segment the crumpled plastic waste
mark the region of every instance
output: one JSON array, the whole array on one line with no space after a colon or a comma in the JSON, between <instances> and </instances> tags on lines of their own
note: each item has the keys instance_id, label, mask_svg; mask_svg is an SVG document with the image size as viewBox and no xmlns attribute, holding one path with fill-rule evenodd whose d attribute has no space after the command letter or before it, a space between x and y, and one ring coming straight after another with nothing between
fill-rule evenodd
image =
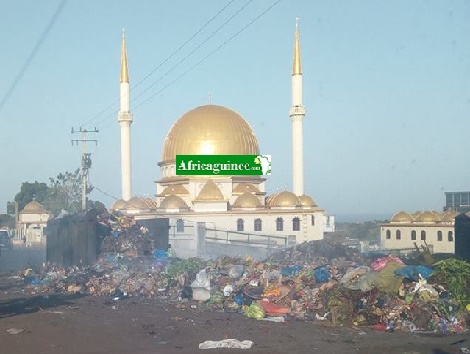
<instances>
[{"instance_id":1,"label":"crumpled plastic waste","mask_svg":"<svg viewBox=\"0 0 470 354\"><path fill-rule=\"evenodd\" d=\"M245 340L241 341L234 339L223 339L225 340L216 341L212 341L208 340L204 342L199 344L199 349L209 349L224 348L249 349L253 346L253 342L249 340Z\"/></svg>"}]
</instances>

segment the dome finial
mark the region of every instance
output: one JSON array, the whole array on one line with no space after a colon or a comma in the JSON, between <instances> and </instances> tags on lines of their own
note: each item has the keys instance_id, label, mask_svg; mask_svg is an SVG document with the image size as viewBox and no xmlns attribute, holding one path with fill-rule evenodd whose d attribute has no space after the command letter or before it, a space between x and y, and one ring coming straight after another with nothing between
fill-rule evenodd
<instances>
[{"instance_id":1,"label":"dome finial","mask_svg":"<svg viewBox=\"0 0 470 354\"><path fill-rule=\"evenodd\" d=\"M212 94L209 90L208 95L208 104L211 105L212 103Z\"/></svg>"},{"instance_id":2,"label":"dome finial","mask_svg":"<svg viewBox=\"0 0 470 354\"><path fill-rule=\"evenodd\" d=\"M301 68L300 45L299 32L299 19L297 16L296 21L295 42L294 48L294 52L293 69L292 75L302 75Z\"/></svg>"}]
</instances>

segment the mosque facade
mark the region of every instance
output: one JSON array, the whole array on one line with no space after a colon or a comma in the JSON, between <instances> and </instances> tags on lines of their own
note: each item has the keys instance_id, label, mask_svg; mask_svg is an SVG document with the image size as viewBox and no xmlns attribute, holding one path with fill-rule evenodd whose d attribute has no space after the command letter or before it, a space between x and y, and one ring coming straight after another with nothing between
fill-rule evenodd
<instances>
[{"instance_id":1,"label":"mosque facade","mask_svg":"<svg viewBox=\"0 0 470 354\"><path fill-rule=\"evenodd\" d=\"M412 213L401 211L393 215L389 222L381 224L381 250L402 250L405 252L416 247L428 246L433 253L455 253L455 218L460 212L449 210L442 213L434 211L419 211Z\"/></svg>"},{"instance_id":2,"label":"mosque facade","mask_svg":"<svg viewBox=\"0 0 470 354\"><path fill-rule=\"evenodd\" d=\"M156 182L155 198L131 197L130 126L133 120L130 110L129 89L129 79L125 38L122 39L121 70L121 106L118 118L121 129L121 158L122 198L114 203L112 209L128 215L134 215L136 219L141 218L168 217L174 236L184 235L199 222L203 222L215 232L237 234L242 238L251 235L266 235L284 237L299 243L323 238L325 232L334 231L334 217L327 214L315 201L312 197L304 194L304 187L302 127L305 111L302 100L302 79L299 30L296 24L292 78L292 106L290 112L292 124L292 149L293 191L282 191L269 195L266 191L266 176L258 176L180 175L176 174L176 155L260 155L259 144L253 129L247 120L234 110L223 106L210 104L191 109L176 121L170 129L163 143L161 160L158 164L161 176Z\"/></svg>"}]
</instances>

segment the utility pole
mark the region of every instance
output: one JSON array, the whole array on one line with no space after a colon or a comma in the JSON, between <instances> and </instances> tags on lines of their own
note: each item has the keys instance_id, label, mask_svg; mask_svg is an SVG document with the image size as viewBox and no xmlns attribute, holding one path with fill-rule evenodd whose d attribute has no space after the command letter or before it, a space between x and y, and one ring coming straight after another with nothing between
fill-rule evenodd
<instances>
[{"instance_id":1,"label":"utility pole","mask_svg":"<svg viewBox=\"0 0 470 354\"><path fill-rule=\"evenodd\" d=\"M94 130L87 130L80 127L79 130L76 130L72 127L71 133L81 133L82 135L81 139L71 139L72 147L75 143L77 146L80 142L82 145L82 157L81 161L82 173L82 210L86 210L87 199L87 195L88 173L91 166L91 153L87 153L87 142L93 142L97 145L97 139L87 139L87 133L96 133L100 132L95 128Z\"/></svg>"}]
</instances>

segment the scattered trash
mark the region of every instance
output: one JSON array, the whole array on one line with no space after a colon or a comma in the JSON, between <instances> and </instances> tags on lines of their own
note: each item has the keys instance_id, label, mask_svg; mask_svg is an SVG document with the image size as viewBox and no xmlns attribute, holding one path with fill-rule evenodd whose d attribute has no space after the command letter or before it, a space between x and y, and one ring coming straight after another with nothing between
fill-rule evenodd
<instances>
[{"instance_id":1,"label":"scattered trash","mask_svg":"<svg viewBox=\"0 0 470 354\"><path fill-rule=\"evenodd\" d=\"M16 335L22 333L24 330L25 329L11 328L7 330L8 333L14 335Z\"/></svg>"},{"instance_id":2,"label":"scattered trash","mask_svg":"<svg viewBox=\"0 0 470 354\"><path fill-rule=\"evenodd\" d=\"M223 339L225 340L217 341L212 341L208 340L204 342L199 344L199 349L205 349L226 348L247 349L251 348L253 344L253 342L249 340L245 340L241 341L234 339Z\"/></svg>"},{"instance_id":3,"label":"scattered trash","mask_svg":"<svg viewBox=\"0 0 470 354\"><path fill-rule=\"evenodd\" d=\"M260 320L274 322L280 323L285 322L285 317L281 316L272 316L274 317L257 318L257 320Z\"/></svg>"}]
</instances>

